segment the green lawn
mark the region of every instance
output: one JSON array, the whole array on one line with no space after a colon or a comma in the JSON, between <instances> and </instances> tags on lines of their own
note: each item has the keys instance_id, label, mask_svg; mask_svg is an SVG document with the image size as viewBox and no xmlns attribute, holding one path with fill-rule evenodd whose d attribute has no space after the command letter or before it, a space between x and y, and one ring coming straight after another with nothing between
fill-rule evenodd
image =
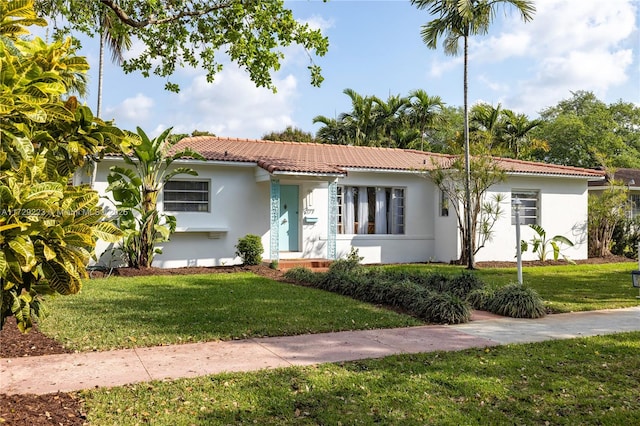
<instances>
[{"instance_id":1,"label":"green lawn","mask_svg":"<svg viewBox=\"0 0 640 426\"><path fill-rule=\"evenodd\" d=\"M419 320L331 293L275 281L249 273L236 274L219 274L96 279L87 281L79 295L52 298L46 302L51 315L39 324L42 331L71 348L82 351L99 350L199 341L223 340L262 336L277 336L345 330L399 327L421 325Z\"/></svg>"},{"instance_id":2,"label":"green lawn","mask_svg":"<svg viewBox=\"0 0 640 426\"><path fill-rule=\"evenodd\" d=\"M523 267L523 282L536 290L555 313L565 312L620 308L640 305L640 299L637 299L638 289L632 287L631 276L631 271L637 269L637 263L618 263L587 265L572 265ZM483 268L476 271L482 280L489 285L496 287L517 281L517 268ZM465 269L461 266L430 264L420 265L394 265L387 268L398 268L402 269L432 271L450 274L458 273Z\"/></svg>"},{"instance_id":3,"label":"green lawn","mask_svg":"<svg viewBox=\"0 0 640 426\"><path fill-rule=\"evenodd\" d=\"M640 401L637 396L640 379L640 332L607 336L468 350L458 352L392 356L384 359L219 375L173 381L166 381L82 392L89 421L95 425L118 424L188 425L192 424L329 425L382 424L415 425L435 424L442 425L577 425L582 424L631 425L640 423Z\"/></svg>"}]
</instances>

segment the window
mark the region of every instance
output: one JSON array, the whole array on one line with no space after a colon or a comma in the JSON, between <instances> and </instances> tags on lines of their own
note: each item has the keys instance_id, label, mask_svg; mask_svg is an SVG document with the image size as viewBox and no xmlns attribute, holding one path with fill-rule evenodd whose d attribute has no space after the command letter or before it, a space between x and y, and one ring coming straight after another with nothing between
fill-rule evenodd
<instances>
[{"instance_id":1,"label":"window","mask_svg":"<svg viewBox=\"0 0 640 426\"><path fill-rule=\"evenodd\" d=\"M337 190L338 206L338 233L343 234L405 234L405 192L404 188L352 186L339 186Z\"/></svg>"},{"instance_id":2,"label":"window","mask_svg":"<svg viewBox=\"0 0 640 426\"><path fill-rule=\"evenodd\" d=\"M520 223L525 225L536 224L538 223L538 217L539 191L531 190L518 190L516 191L512 191L511 196L512 204L511 221L512 225L516 225L515 218L515 206L513 206L513 202L516 198L521 202L519 214L520 216Z\"/></svg>"},{"instance_id":3,"label":"window","mask_svg":"<svg viewBox=\"0 0 640 426\"><path fill-rule=\"evenodd\" d=\"M629 200L631 205L631 209L630 214L631 214L631 218L634 218L640 215L640 194L630 194L629 196Z\"/></svg>"},{"instance_id":4,"label":"window","mask_svg":"<svg viewBox=\"0 0 640 426\"><path fill-rule=\"evenodd\" d=\"M448 217L449 215L449 199L445 193L444 191L440 190L439 205L440 216L443 217Z\"/></svg>"},{"instance_id":5,"label":"window","mask_svg":"<svg viewBox=\"0 0 640 426\"><path fill-rule=\"evenodd\" d=\"M209 212L209 181L188 181L176 180L167 182L164 187L164 211L187 212Z\"/></svg>"}]
</instances>

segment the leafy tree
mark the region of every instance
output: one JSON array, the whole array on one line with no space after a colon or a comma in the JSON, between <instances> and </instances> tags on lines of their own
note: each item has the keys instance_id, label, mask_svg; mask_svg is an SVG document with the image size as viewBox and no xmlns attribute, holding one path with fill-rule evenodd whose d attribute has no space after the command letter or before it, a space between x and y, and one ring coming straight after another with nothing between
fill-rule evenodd
<instances>
[{"instance_id":1,"label":"leafy tree","mask_svg":"<svg viewBox=\"0 0 640 426\"><path fill-rule=\"evenodd\" d=\"M347 127L342 121L335 118L325 117L327 116L319 115L313 118L313 123L315 124L320 123L324 125L316 132L316 138L318 142L323 143L345 145L351 143L350 140Z\"/></svg>"},{"instance_id":2,"label":"leafy tree","mask_svg":"<svg viewBox=\"0 0 640 426\"><path fill-rule=\"evenodd\" d=\"M466 172L464 177L466 197L466 205L471 205L471 181L469 139L468 86L468 42L470 36L487 33L495 15L496 9L499 5L512 5L517 9L524 21L528 21L532 19L535 9L532 0L495 0L490 2L485 0L410 0L419 9L427 9L430 14L437 17L422 27L421 35L425 44L432 49L437 48L438 40L444 35L444 50L447 55L459 55L459 39L463 39L464 73L463 77L464 119L464 130L465 166ZM469 251L467 256L469 270L474 268L474 258L472 250L472 235L468 233L466 246ZM471 229L472 212L466 212L466 229Z\"/></svg>"},{"instance_id":3,"label":"leafy tree","mask_svg":"<svg viewBox=\"0 0 640 426\"><path fill-rule=\"evenodd\" d=\"M594 166L640 168L640 148L637 143L640 139L640 108L620 102L610 106L597 99L591 91L572 92L572 97L561 101L556 106L547 108L541 112L542 125L532 134L539 139L548 141L549 151L536 150L532 154L534 159L558 164L593 168Z\"/></svg>"},{"instance_id":4,"label":"leafy tree","mask_svg":"<svg viewBox=\"0 0 640 426\"><path fill-rule=\"evenodd\" d=\"M203 159L201 155L189 148L175 152L170 149L178 142L169 138L171 127L155 138L150 139L142 129L138 127L137 131L140 141L128 150L123 151L123 158L128 167L112 166L107 178L109 185L106 191L111 191L119 213L117 219L119 227L125 232L121 248L126 256L129 266L137 268L151 266L154 255L162 252L154 245L168 240L176 225L175 217L167 214L160 215L157 209L157 198L164 185L176 175L185 174L196 176L197 172L190 168L184 167L170 168L177 159L184 157Z\"/></svg>"},{"instance_id":5,"label":"leafy tree","mask_svg":"<svg viewBox=\"0 0 640 426\"><path fill-rule=\"evenodd\" d=\"M55 19L60 18L59 32L79 31L90 36L98 36L104 28L102 19L105 15L105 8L111 22L110 31L121 36L138 39L144 44L145 48L138 56L124 61L122 65L126 72L140 71L145 77L153 73L164 78L172 75L179 66L204 67L209 82L222 70L222 62L225 55L247 71L252 81L258 86L275 89L270 72L279 70L284 55L283 49L295 43L318 56L323 56L328 50L328 39L305 23L295 20L291 11L285 8L283 0L257 1L231 0L213 2L208 0L166 1L144 0L91 0L79 1L57 0L37 0L38 11L43 16ZM312 62L309 66L312 85L319 85L322 81L320 66ZM176 84L167 81L165 88L174 91L180 90Z\"/></svg>"},{"instance_id":6,"label":"leafy tree","mask_svg":"<svg viewBox=\"0 0 640 426\"><path fill-rule=\"evenodd\" d=\"M280 132L273 132L263 135L262 139L266 140L279 141L302 142L316 142L312 133L306 132L301 129L292 127L293 126L287 126L285 130Z\"/></svg>"},{"instance_id":7,"label":"leafy tree","mask_svg":"<svg viewBox=\"0 0 640 426\"><path fill-rule=\"evenodd\" d=\"M489 156L477 156L471 157L471 196L469 205L464 182L465 170L464 156L455 156L450 164L440 165L428 172L429 176L448 199L456 215L462 244L459 264L468 264L468 256L470 252L474 255L492 238L492 228L502 213L500 203L504 200L499 196L487 200L486 192L494 184L504 181L506 172ZM465 219L465 212L471 212L471 225L469 228ZM470 240L472 244L470 248L466 246Z\"/></svg>"},{"instance_id":8,"label":"leafy tree","mask_svg":"<svg viewBox=\"0 0 640 426\"><path fill-rule=\"evenodd\" d=\"M70 90L82 88L82 74L89 68L85 59L75 56L70 40L59 41L50 45L38 38L29 39L28 25L47 25L37 17L30 0L0 3L0 138L0 284L2 291L0 314L0 329L7 317L14 316L21 331L26 332L44 311L43 296L56 293L64 295L77 293L87 275L86 266L94 252L97 238L115 242L121 235L119 230L104 220L97 193L87 186L73 187L67 185L74 171L89 160L99 158L107 147L113 148L127 142L124 132L95 118L87 107L79 106L75 97L63 98Z\"/></svg>"}]
</instances>

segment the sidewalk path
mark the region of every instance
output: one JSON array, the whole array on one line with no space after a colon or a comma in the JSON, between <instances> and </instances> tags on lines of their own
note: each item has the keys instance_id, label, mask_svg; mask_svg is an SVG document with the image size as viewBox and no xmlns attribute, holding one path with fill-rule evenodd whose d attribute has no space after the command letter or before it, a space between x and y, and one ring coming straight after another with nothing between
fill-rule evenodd
<instances>
[{"instance_id":1,"label":"sidewalk path","mask_svg":"<svg viewBox=\"0 0 640 426\"><path fill-rule=\"evenodd\" d=\"M382 357L393 354L459 350L469 348L597 335L640 330L640 306L633 308L551 315L538 320L503 318L478 319L469 323L451 326L425 326L406 328L343 332L219 342L212 342L97 352L0 359L0 393L13 394L43 394L61 391L65 392L104 386L115 386L146 381L199 376L224 372L244 371Z\"/></svg>"}]
</instances>

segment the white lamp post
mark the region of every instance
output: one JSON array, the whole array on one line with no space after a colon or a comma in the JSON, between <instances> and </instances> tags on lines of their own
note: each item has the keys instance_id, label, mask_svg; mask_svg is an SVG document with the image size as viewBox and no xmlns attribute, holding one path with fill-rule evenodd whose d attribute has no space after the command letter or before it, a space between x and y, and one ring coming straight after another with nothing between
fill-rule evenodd
<instances>
[{"instance_id":1,"label":"white lamp post","mask_svg":"<svg viewBox=\"0 0 640 426\"><path fill-rule=\"evenodd\" d=\"M522 285L523 284L522 269L521 243L521 239L520 214L520 209L522 202L516 197L512 202L515 212L516 239L517 263L517 273L518 283Z\"/></svg>"}]
</instances>

